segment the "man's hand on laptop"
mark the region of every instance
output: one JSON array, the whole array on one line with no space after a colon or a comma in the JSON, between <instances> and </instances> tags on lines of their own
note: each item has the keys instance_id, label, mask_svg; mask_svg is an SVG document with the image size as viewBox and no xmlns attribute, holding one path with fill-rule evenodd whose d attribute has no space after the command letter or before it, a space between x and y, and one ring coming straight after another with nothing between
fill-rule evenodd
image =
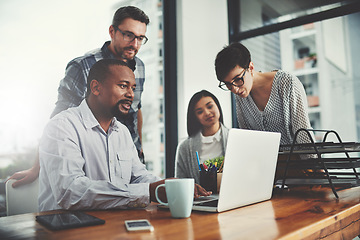
<instances>
[{"instance_id":1,"label":"man's hand on laptop","mask_svg":"<svg viewBox=\"0 0 360 240\"><path fill-rule=\"evenodd\" d=\"M165 183L165 179L152 183L150 183L149 186L150 200L154 202L158 202L155 196L155 191L157 186ZM166 202L167 202L167 199L165 189L164 187L160 187L158 191L158 195L161 201Z\"/></svg>"},{"instance_id":2,"label":"man's hand on laptop","mask_svg":"<svg viewBox=\"0 0 360 240\"><path fill-rule=\"evenodd\" d=\"M194 187L194 197L195 199L200 197L203 196L209 196L213 193L211 191L207 191L202 187L198 184L195 184ZM150 200L154 202L158 202L156 199L155 194L155 190L157 186L164 183L166 179L160 181L152 183L149 186L150 196ZM159 188L158 193L158 195L161 201L166 202L167 202L167 200L165 188ZM170 179L172 179L171 177Z\"/></svg>"},{"instance_id":3,"label":"man's hand on laptop","mask_svg":"<svg viewBox=\"0 0 360 240\"><path fill-rule=\"evenodd\" d=\"M200 197L201 196L209 196L213 193L211 191L207 191L202 187L198 184L195 184L194 193L194 197L195 199Z\"/></svg>"}]
</instances>

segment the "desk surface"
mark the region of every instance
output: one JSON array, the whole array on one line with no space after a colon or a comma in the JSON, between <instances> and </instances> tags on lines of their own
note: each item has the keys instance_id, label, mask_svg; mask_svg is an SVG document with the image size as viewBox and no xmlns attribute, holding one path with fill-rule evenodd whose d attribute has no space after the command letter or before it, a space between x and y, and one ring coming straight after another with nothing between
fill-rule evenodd
<instances>
[{"instance_id":1,"label":"desk surface","mask_svg":"<svg viewBox=\"0 0 360 240\"><path fill-rule=\"evenodd\" d=\"M24 214L0 218L0 239L108 239L196 239L200 238L207 239L340 239L352 239L360 234L360 187L339 191L339 200L337 200L329 188L298 188L279 194L275 194L271 200L221 213L205 213L193 211L191 217L186 219L173 219L167 209L158 209L154 203L145 209L131 210L86 211L90 214L105 220L106 224L102 225L52 232L35 221L36 214ZM125 228L124 220L143 219L148 219L154 227L154 232L144 232L128 233Z\"/></svg>"}]
</instances>

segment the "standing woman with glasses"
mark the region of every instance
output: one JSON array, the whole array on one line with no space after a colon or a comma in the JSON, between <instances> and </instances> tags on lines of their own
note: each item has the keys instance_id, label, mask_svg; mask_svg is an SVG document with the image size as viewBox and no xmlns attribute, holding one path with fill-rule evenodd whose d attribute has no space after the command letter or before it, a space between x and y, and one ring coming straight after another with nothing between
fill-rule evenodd
<instances>
[{"instance_id":1,"label":"standing woman with glasses","mask_svg":"<svg viewBox=\"0 0 360 240\"><path fill-rule=\"evenodd\" d=\"M246 47L240 43L232 43L218 53L215 62L215 68L217 77L220 82L218 86L224 90L229 90L235 95L237 118L239 127L245 129L277 132L281 132L281 144L292 144L294 137L296 131L301 128L307 129L311 128L307 110L307 100L304 88L302 84L297 77L287 72L281 70L270 72L261 72L255 71L254 63L252 62L250 53ZM305 134L300 134L297 139L299 143L310 142Z\"/></svg>"},{"instance_id":2,"label":"standing woman with glasses","mask_svg":"<svg viewBox=\"0 0 360 240\"><path fill-rule=\"evenodd\" d=\"M199 167L196 154L197 151L199 155L199 162L203 163L207 160L223 156L224 157L228 134L228 129L223 124L223 116L220 104L217 98L211 93L205 90L203 90L193 95L189 102L187 113L187 127L188 137L178 145L175 163L175 177L180 178L194 178L196 184L200 184L200 180Z\"/></svg>"}]
</instances>

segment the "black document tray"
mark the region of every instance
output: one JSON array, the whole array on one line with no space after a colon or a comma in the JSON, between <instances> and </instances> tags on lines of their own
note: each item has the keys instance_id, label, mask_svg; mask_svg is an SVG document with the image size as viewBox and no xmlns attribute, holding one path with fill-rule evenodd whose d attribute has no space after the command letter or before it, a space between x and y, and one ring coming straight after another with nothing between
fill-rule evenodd
<instances>
[{"instance_id":1,"label":"black document tray","mask_svg":"<svg viewBox=\"0 0 360 240\"><path fill-rule=\"evenodd\" d=\"M334 187L347 188L360 186L359 174L356 169L360 167L360 143L352 142L343 142L338 134L333 130L299 129L295 134L294 140L293 144L287 145L281 145L279 151L279 155L285 155L286 160L283 177L277 180L276 184L281 186L281 190L285 189L285 185L289 187L303 185L319 185L330 186L337 199L339 197ZM311 131L316 132L321 132L325 133L322 142L317 142L315 143L310 133ZM304 132L309 139L310 143L300 144L296 143L297 138L301 132ZM292 170L302 170L307 173L302 176L292 176L288 173ZM338 142L327 142L326 140L329 134L334 134Z\"/></svg>"}]
</instances>

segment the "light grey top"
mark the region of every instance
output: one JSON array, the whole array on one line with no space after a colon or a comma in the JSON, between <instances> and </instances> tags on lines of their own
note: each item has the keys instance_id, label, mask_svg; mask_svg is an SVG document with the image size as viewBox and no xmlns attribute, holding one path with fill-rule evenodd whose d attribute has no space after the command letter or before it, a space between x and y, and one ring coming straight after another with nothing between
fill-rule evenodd
<instances>
[{"instance_id":1,"label":"light grey top","mask_svg":"<svg viewBox=\"0 0 360 240\"><path fill-rule=\"evenodd\" d=\"M161 180L148 172L140 161L129 131L123 124L113 119L108 132L104 132L84 99L79 107L71 108L58 114L50 120L44 131L39 148L40 169L39 210L44 211L58 209L69 209L73 210L92 209L130 208L146 207L149 203L149 183Z\"/></svg>"},{"instance_id":2,"label":"light grey top","mask_svg":"<svg viewBox=\"0 0 360 240\"><path fill-rule=\"evenodd\" d=\"M189 137L180 143L179 143L176 154L175 167L175 178L193 178L197 184L200 184L200 180L199 167L196 156L196 151L200 152L202 144L200 132L193 137ZM226 147L228 134L229 130L221 123L221 142L223 146L223 154L225 154Z\"/></svg>"},{"instance_id":3,"label":"light grey top","mask_svg":"<svg viewBox=\"0 0 360 240\"><path fill-rule=\"evenodd\" d=\"M237 117L239 128L246 129L266 131L279 132L281 133L281 144L292 144L295 132L301 128L311 128L307 110L307 100L305 91L303 85L297 77L279 69L275 75L272 86L270 97L264 111L260 111L250 95L244 99L236 95L236 105ZM309 142L309 138L302 134L301 133L298 143Z\"/></svg>"}]
</instances>

